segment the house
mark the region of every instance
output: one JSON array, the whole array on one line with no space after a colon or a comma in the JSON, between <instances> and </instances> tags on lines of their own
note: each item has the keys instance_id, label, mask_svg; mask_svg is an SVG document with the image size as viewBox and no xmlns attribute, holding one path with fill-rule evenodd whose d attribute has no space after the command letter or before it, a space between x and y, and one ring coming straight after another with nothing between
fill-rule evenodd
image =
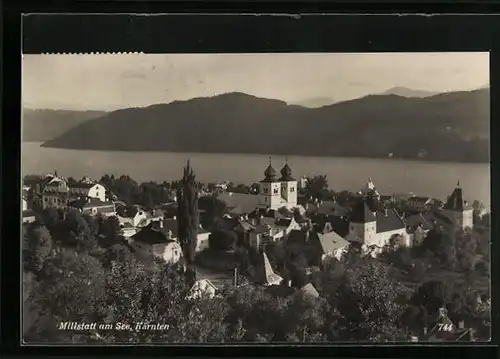
<instances>
[{"instance_id":1,"label":"house","mask_svg":"<svg viewBox=\"0 0 500 359\"><path fill-rule=\"evenodd\" d=\"M133 226L136 227L143 221L147 219L148 217L147 212L141 209L137 209L137 210L133 217L130 218L130 220Z\"/></svg>"},{"instance_id":2,"label":"house","mask_svg":"<svg viewBox=\"0 0 500 359\"><path fill-rule=\"evenodd\" d=\"M399 245L411 246L410 239L406 229L406 224L402 218L395 209L382 208L375 206L370 207L366 200L362 200L354 207L350 218L349 231L347 239L352 242L361 243L365 248L369 249L375 253L381 252L384 247L391 244L391 240L398 238L401 243L396 243Z\"/></svg>"},{"instance_id":3,"label":"house","mask_svg":"<svg viewBox=\"0 0 500 359\"><path fill-rule=\"evenodd\" d=\"M427 196L417 196L413 195L413 196L407 199L408 206L411 210L419 212L422 212L430 208L430 206L432 202L432 198L431 198Z\"/></svg>"},{"instance_id":4,"label":"house","mask_svg":"<svg viewBox=\"0 0 500 359\"><path fill-rule=\"evenodd\" d=\"M268 258L264 251L260 255L260 256L256 266L256 270L255 274L253 278L253 282L260 285L267 286L274 285L280 285L283 279L278 275L274 272L272 268Z\"/></svg>"},{"instance_id":5,"label":"house","mask_svg":"<svg viewBox=\"0 0 500 359\"><path fill-rule=\"evenodd\" d=\"M121 235L127 239L131 237L137 233L137 229L129 222L126 222L120 225L121 230L120 228Z\"/></svg>"},{"instance_id":6,"label":"house","mask_svg":"<svg viewBox=\"0 0 500 359\"><path fill-rule=\"evenodd\" d=\"M36 221L36 217L34 212L30 210L23 210L22 215L22 223L31 223Z\"/></svg>"},{"instance_id":7,"label":"house","mask_svg":"<svg viewBox=\"0 0 500 359\"><path fill-rule=\"evenodd\" d=\"M95 198L81 198L68 203L68 207L76 208L77 209L84 214L91 215L91 216L100 215L107 217L116 216L116 210L114 202L111 201L105 202Z\"/></svg>"},{"instance_id":8,"label":"house","mask_svg":"<svg viewBox=\"0 0 500 359\"><path fill-rule=\"evenodd\" d=\"M165 262L175 264L182 258L182 251L180 246L176 241L171 239L171 233L163 228L162 221L159 222L154 222L149 225L130 237L130 244L134 251L144 257L153 256L158 258L162 258Z\"/></svg>"},{"instance_id":9,"label":"house","mask_svg":"<svg viewBox=\"0 0 500 359\"><path fill-rule=\"evenodd\" d=\"M187 298L191 300L198 299L204 297L210 298L214 298L218 290L216 286L208 279L201 279L196 281L190 290Z\"/></svg>"},{"instance_id":10,"label":"house","mask_svg":"<svg viewBox=\"0 0 500 359\"><path fill-rule=\"evenodd\" d=\"M332 230L326 232L318 232L314 231L313 235L310 236L311 244L316 245L318 257L323 261L329 258L336 258L340 260L342 256L347 250L350 243Z\"/></svg>"},{"instance_id":11,"label":"house","mask_svg":"<svg viewBox=\"0 0 500 359\"><path fill-rule=\"evenodd\" d=\"M88 180L85 176L81 181L76 183L72 183L68 185L70 191L74 196L81 197L85 197L94 198L104 202L106 201L106 189L102 185L98 183L94 183Z\"/></svg>"},{"instance_id":12,"label":"house","mask_svg":"<svg viewBox=\"0 0 500 359\"><path fill-rule=\"evenodd\" d=\"M275 219L268 217L262 217L253 220L248 231L248 245L258 251L268 243L287 238L290 233L295 230L299 230L301 228L300 224L295 221L294 218L279 218ZM244 227L247 223L243 222L240 226Z\"/></svg>"},{"instance_id":13,"label":"house","mask_svg":"<svg viewBox=\"0 0 500 359\"><path fill-rule=\"evenodd\" d=\"M200 225L200 227L197 234L197 241L196 252L201 252L209 248L209 242L210 232L206 230Z\"/></svg>"},{"instance_id":14,"label":"house","mask_svg":"<svg viewBox=\"0 0 500 359\"><path fill-rule=\"evenodd\" d=\"M66 207L69 203L81 198L92 198L100 200L102 202L106 202L106 189L100 184L91 182L85 177L79 182L69 184L63 177L59 177L55 174L47 177L40 182L37 187L37 191L41 194L42 207L45 209L50 207L61 208Z\"/></svg>"}]
</instances>

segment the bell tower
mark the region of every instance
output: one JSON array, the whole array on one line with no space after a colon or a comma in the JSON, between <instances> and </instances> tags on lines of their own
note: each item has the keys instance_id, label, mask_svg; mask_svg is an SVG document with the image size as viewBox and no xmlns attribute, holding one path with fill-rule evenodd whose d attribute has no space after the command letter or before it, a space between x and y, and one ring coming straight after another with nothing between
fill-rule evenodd
<instances>
[{"instance_id":1,"label":"bell tower","mask_svg":"<svg viewBox=\"0 0 500 359\"><path fill-rule=\"evenodd\" d=\"M469 228L473 228L473 210L471 206L465 201L463 199L462 189L458 180L457 185L453 192L448 198L446 203L443 208L443 210L447 217L453 222L454 226L462 229Z\"/></svg>"},{"instance_id":2,"label":"bell tower","mask_svg":"<svg viewBox=\"0 0 500 359\"><path fill-rule=\"evenodd\" d=\"M260 207L268 208L273 210L277 210L281 205L280 181L276 178L277 174L276 170L272 166L271 157L269 157L269 164L264 172L265 178L260 181L261 185L260 202Z\"/></svg>"},{"instance_id":3,"label":"bell tower","mask_svg":"<svg viewBox=\"0 0 500 359\"><path fill-rule=\"evenodd\" d=\"M292 172L289 166L286 158L285 166L280 170L281 176L279 180L281 183L281 196L286 203L286 207L290 209L297 206L297 180L292 177Z\"/></svg>"}]
</instances>

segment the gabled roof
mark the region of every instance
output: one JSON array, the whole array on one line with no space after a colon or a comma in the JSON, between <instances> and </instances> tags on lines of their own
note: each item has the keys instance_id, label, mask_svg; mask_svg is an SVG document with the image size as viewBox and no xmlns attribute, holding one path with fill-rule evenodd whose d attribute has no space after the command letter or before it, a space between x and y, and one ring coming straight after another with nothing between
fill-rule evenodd
<instances>
[{"instance_id":1,"label":"gabled roof","mask_svg":"<svg viewBox=\"0 0 500 359\"><path fill-rule=\"evenodd\" d=\"M264 285L279 282L283 279L274 272L267 256L264 251L260 257L260 259L256 269L256 274L255 272L254 280L256 283Z\"/></svg>"},{"instance_id":2,"label":"gabled roof","mask_svg":"<svg viewBox=\"0 0 500 359\"><path fill-rule=\"evenodd\" d=\"M457 186L447 200L443 208L443 209L448 210L457 211L461 211L466 210L471 208L469 207L463 199L462 189L457 182Z\"/></svg>"},{"instance_id":3,"label":"gabled roof","mask_svg":"<svg viewBox=\"0 0 500 359\"><path fill-rule=\"evenodd\" d=\"M76 183L72 183L68 185L69 188L74 189L89 189L98 184L96 183L90 183L82 182L78 182Z\"/></svg>"},{"instance_id":4,"label":"gabled roof","mask_svg":"<svg viewBox=\"0 0 500 359\"><path fill-rule=\"evenodd\" d=\"M365 201L359 201L354 207L351 216L350 220L354 223L367 223L371 222L376 221L375 215L373 213L368 206Z\"/></svg>"},{"instance_id":5,"label":"gabled roof","mask_svg":"<svg viewBox=\"0 0 500 359\"><path fill-rule=\"evenodd\" d=\"M152 223L135 234L131 238L132 240L151 245L159 244L164 243L176 243L175 241L168 238L168 235L165 230L159 229L155 229Z\"/></svg>"},{"instance_id":6,"label":"gabled roof","mask_svg":"<svg viewBox=\"0 0 500 359\"><path fill-rule=\"evenodd\" d=\"M109 207L113 206L114 208L114 202L110 201L104 202L98 199L94 198L90 198L86 204L84 204L83 208L103 207Z\"/></svg>"},{"instance_id":7,"label":"gabled roof","mask_svg":"<svg viewBox=\"0 0 500 359\"><path fill-rule=\"evenodd\" d=\"M340 236L336 232L332 231L327 233L320 233L322 232L317 233L317 237L321 248L322 253L325 254L331 253L337 250L348 246L349 242Z\"/></svg>"},{"instance_id":8,"label":"gabled roof","mask_svg":"<svg viewBox=\"0 0 500 359\"><path fill-rule=\"evenodd\" d=\"M319 294L314 286L310 283L308 283L299 290L306 295L316 298L319 297Z\"/></svg>"},{"instance_id":9,"label":"gabled roof","mask_svg":"<svg viewBox=\"0 0 500 359\"><path fill-rule=\"evenodd\" d=\"M33 211L29 210L26 210L22 212L22 217L25 218L31 217L35 217L35 213Z\"/></svg>"},{"instance_id":10,"label":"gabled roof","mask_svg":"<svg viewBox=\"0 0 500 359\"><path fill-rule=\"evenodd\" d=\"M395 209L387 209L386 214L385 211L380 211L376 213L376 232L381 233L406 228L406 224L402 218L399 215Z\"/></svg>"},{"instance_id":11,"label":"gabled roof","mask_svg":"<svg viewBox=\"0 0 500 359\"><path fill-rule=\"evenodd\" d=\"M330 215L344 216L348 215L348 210L334 201L325 201L319 204L308 204L307 212L310 213L314 212L318 212L319 214Z\"/></svg>"},{"instance_id":12,"label":"gabled roof","mask_svg":"<svg viewBox=\"0 0 500 359\"><path fill-rule=\"evenodd\" d=\"M211 297L219 289L208 279L204 278L204 279L197 280L191 288L189 294L189 298L193 299L197 298L203 294L206 294Z\"/></svg>"}]
</instances>

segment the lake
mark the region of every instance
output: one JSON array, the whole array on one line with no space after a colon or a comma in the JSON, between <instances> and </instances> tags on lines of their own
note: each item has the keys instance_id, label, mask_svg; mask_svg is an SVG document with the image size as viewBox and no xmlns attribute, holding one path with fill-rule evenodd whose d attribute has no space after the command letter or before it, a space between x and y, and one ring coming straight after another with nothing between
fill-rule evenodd
<instances>
[{"instance_id":1,"label":"lake","mask_svg":"<svg viewBox=\"0 0 500 359\"><path fill-rule=\"evenodd\" d=\"M250 184L263 179L265 170L268 164L268 156L248 154L223 154L189 153L111 151L73 150L40 147L41 143L25 141L22 145L22 174L57 172L61 175L78 179L85 176L98 180L106 173L117 176L127 174L137 181L167 181L181 179L182 169L189 158L199 181L206 182L214 182L226 180L236 183ZM425 195L443 199L452 192L458 179L464 191L464 198L469 201L480 200L489 208L490 204L490 164L411 161L388 159L380 159L288 156L288 163L297 179L304 175L326 174L330 188L337 190L347 190L356 191L363 187L370 176L381 194L389 194L401 192L412 192L418 195ZM284 164L285 156L272 156L272 164L278 172Z\"/></svg>"}]
</instances>

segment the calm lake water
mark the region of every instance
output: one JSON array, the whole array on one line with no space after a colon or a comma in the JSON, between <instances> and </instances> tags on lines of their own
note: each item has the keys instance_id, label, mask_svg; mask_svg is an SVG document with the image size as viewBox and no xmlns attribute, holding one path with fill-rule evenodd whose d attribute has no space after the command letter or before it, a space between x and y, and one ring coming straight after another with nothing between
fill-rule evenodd
<instances>
[{"instance_id":1,"label":"calm lake water","mask_svg":"<svg viewBox=\"0 0 500 359\"><path fill-rule=\"evenodd\" d=\"M215 154L193 153L104 151L75 150L43 148L37 142L23 142L22 147L22 170L24 174L52 172L56 169L59 174L68 177L80 178L85 175L97 180L106 173L116 175L127 174L137 181L167 181L179 179L182 175L182 169L189 158L198 178L201 182L215 182L224 180L248 184L261 180L268 163L268 156L247 154ZM326 174L331 188L335 190L358 190L364 186L369 176L382 194L391 194L397 192L412 192L418 195L426 195L444 199L450 194L459 179L464 192L465 199L471 202L477 199L490 207L490 164L474 164L410 161L388 159L340 158L330 157L289 157L288 162L296 178L306 175ZM285 160L283 156L272 156L272 162L276 170L280 170Z\"/></svg>"}]
</instances>

